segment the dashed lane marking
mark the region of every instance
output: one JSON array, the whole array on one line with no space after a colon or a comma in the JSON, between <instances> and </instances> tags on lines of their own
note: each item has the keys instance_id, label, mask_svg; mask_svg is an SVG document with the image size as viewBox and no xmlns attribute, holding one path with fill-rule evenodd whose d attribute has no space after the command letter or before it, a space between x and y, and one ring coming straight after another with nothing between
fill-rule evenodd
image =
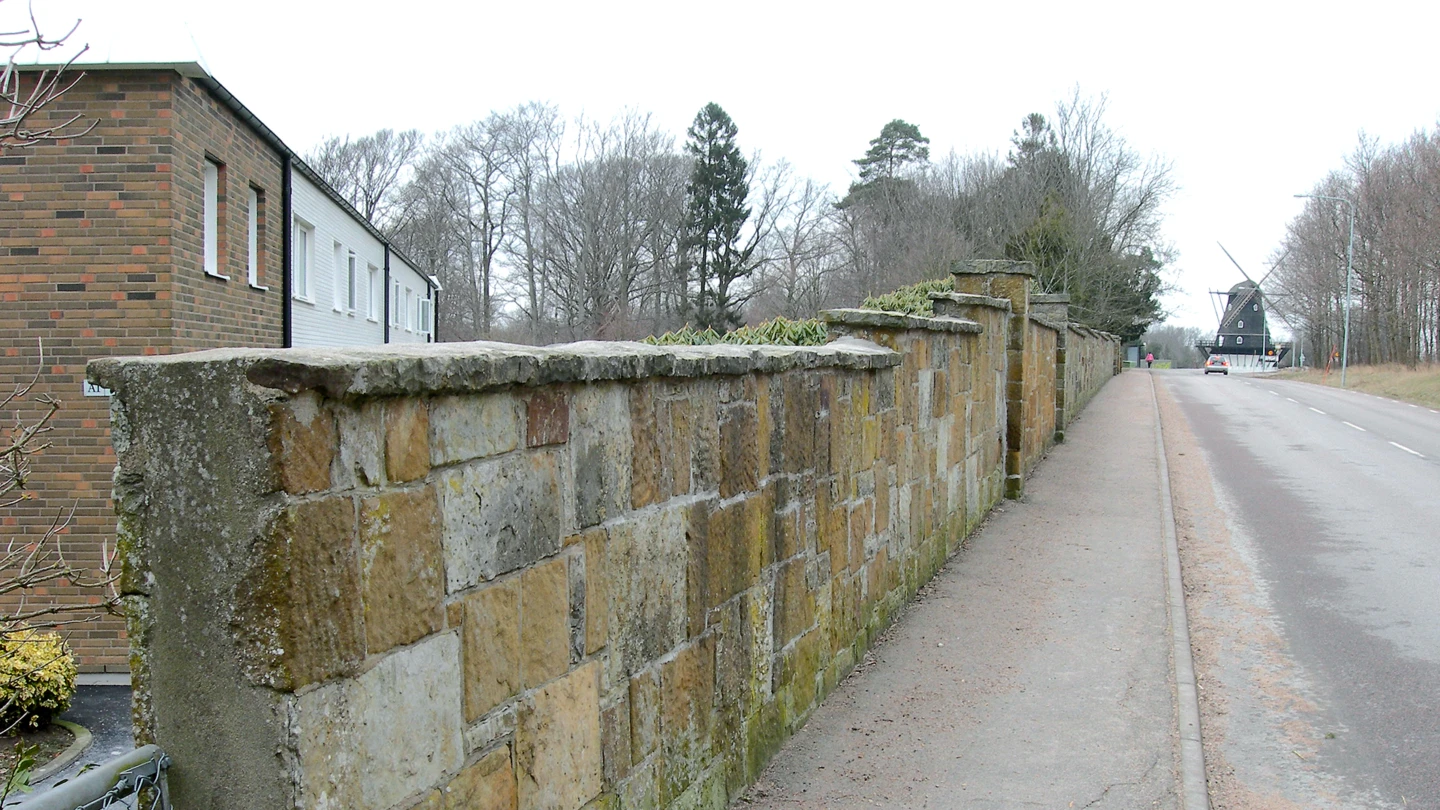
<instances>
[{"instance_id":1,"label":"dashed lane marking","mask_svg":"<svg viewBox=\"0 0 1440 810\"><path fill-rule=\"evenodd\" d=\"M1343 421L1343 424L1362 432L1369 432L1364 428L1354 424L1347 421Z\"/></svg>"},{"instance_id":2,"label":"dashed lane marking","mask_svg":"<svg viewBox=\"0 0 1440 810\"><path fill-rule=\"evenodd\" d=\"M1399 443L1391 441L1390 444L1406 452L1421 458L1425 458L1424 455Z\"/></svg>"},{"instance_id":3,"label":"dashed lane marking","mask_svg":"<svg viewBox=\"0 0 1440 810\"><path fill-rule=\"evenodd\" d=\"M1327 413L1322 410L1313 407L1309 407L1309 411L1310 410L1319 414L1325 415Z\"/></svg>"},{"instance_id":4,"label":"dashed lane marking","mask_svg":"<svg viewBox=\"0 0 1440 810\"><path fill-rule=\"evenodd\" d=\"M1298 401L1292 398L1286 397L1286 400L1293 403L1299 404Z\"/></svg>"}]
</instances>

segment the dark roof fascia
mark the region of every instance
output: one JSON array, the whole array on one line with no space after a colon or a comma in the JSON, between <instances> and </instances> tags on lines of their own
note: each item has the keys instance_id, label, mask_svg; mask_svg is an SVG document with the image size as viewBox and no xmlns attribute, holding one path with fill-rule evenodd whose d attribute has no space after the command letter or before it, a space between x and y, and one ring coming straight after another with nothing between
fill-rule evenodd
<instances>
[{"instance_id":1,"label":"dark roof fascia","mask_svg":"<svg viewBox=\"0 0 1440 810\"><path fill-rule=\"evenodd\" d=\"M374 237L426 280L428 286L439 290L438 280L420 271L417 263L412 260L367 219L362 215L258 117L204 68L197 62L177 62L159 63L126 62L122 63L75 63L67 68L85 73L108 71L171 71L195 81L203 87L282 156L288 156L297 170L358 222ZM16 69L23 72L35 72L65 68L63 64L38 64L16 65Z\"/></svg>"}]
</instances>

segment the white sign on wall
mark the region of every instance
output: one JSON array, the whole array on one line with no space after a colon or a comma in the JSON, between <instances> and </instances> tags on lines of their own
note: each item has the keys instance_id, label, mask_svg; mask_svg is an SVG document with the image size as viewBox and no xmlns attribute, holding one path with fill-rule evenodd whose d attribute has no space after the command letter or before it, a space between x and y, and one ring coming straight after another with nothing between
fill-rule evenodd
<instances>
[{"instance_id":1,"label":"white sign on wall","mask_svg":"<svg viewBox=\"0 0 1440 810\"><path fill-rule=\"evenodd\" d=\"M112 397L112 392L108 389L92 383L87 380L82 383L82 389L84 397Z\"/></svg>"}]
</instances>

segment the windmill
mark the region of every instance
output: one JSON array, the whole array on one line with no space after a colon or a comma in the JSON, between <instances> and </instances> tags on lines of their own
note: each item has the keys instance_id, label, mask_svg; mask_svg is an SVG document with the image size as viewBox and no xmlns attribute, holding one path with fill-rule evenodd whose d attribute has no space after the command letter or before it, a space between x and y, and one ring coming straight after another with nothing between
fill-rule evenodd
<instances>
[{"instance_id":1,"label":"windmill","mask_svg":"<svg viewBox=\"0 0 1440 810\"><path fill-rule=\"evenodd\" d=\"M1283 262L1289 251L1277 261L1260 281L1256 282L1221 244L1216 243L1246 279L1225 291L1211 291L1212 296L1223 297L1225 304L1223 314L1217 310L1218 325L1215 339L1197 342L1197 348L1203 352L1224 355L1230 358L1232 367L1276 367L1290 349L1290 344L1276 342L1270 337L1267 321L1270 297L1264 292L1263 285Z\"/></svg>"}]
</instances>

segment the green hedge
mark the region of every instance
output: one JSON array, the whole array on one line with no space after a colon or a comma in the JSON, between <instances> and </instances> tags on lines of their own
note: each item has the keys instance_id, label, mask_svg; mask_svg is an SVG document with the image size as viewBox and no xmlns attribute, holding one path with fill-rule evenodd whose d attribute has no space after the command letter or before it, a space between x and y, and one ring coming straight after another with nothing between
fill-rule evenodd
<instances>
[{"instance_id":1,"label":"green hedge","mask_svg":"<svg viewBox=\"0 0 1440 810\"><path fill-rule=\"evenodd\" d=\"M868 297L861 303L861 308L893 312L922 317L932 317L934 313L931 299L927 295L932 292L950 292L954 289L952 279L944 278L920 283L900 288L885 295Z\"/></svg>"},{"instance_id":2,"label":"green hedge","mask_svg":"<svg viewBox=\"0 0 1440 810\"><path fill-rule=\"evenodd\" d=\"M654 345L713 345L717 344L750 345L817 346L828 342L828 331L825 324L818 319L794 320L778 317L773 320L753 327L744 327L722 334L711 329L697 330L688 325L679 330L645 338L643 342Z\"/></svg>"}]
</instances>

